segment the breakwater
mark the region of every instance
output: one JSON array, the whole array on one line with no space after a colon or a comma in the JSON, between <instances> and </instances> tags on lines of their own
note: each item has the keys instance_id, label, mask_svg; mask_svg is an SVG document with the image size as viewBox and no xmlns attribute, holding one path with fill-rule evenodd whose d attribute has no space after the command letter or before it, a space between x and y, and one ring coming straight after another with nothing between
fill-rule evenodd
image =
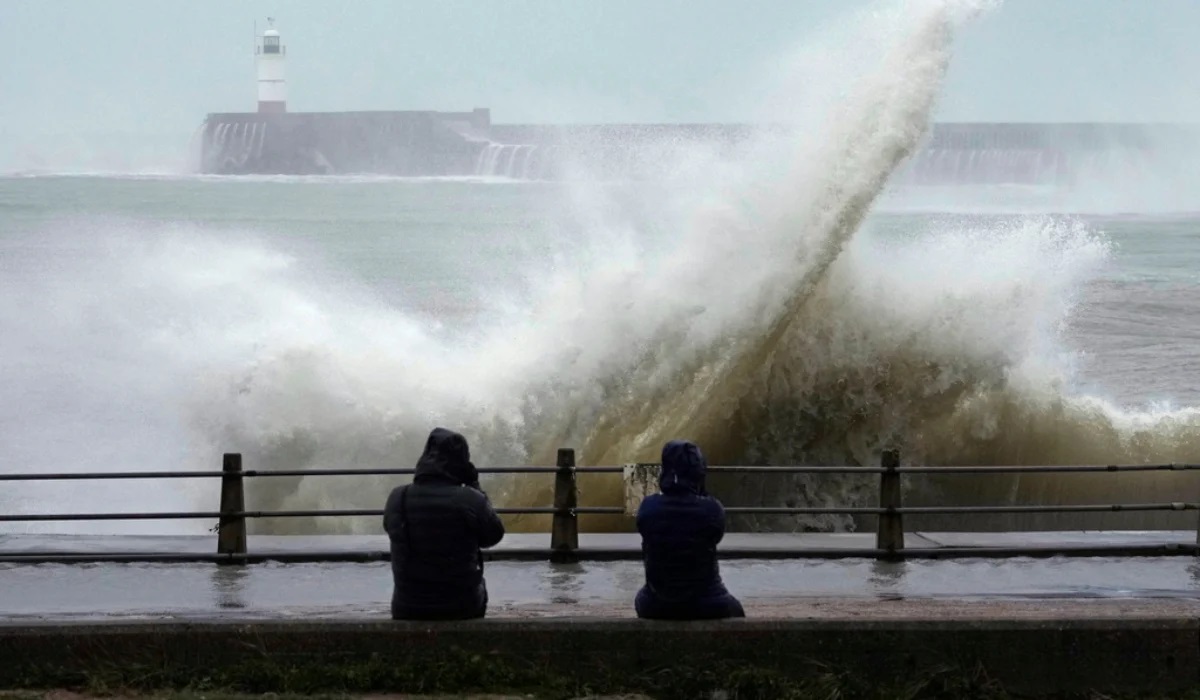
<instances>
[{"instance_id":1,"label":"breakwater","mask_svg":"<svg viewBox=\"0 0 1200 700\"><path fill-rule=\"evenodd\" d=\"M488 119L487 109L461 113L414 111L279 113L211 113L202 125L199 169L205 174L323 174L372 173L413 176L470 174L487 143Z\"/></svg>"},{"instance_id":2,"label":"breakwater","mask_svg":"<svg viewBox=\"0 0 1200 700\"><path fill-rule=\"evenodd\" d=\"M404 176L497 177L556 180L584 173L599 178L637 178L661 176L663 163L696 148L721 157L766 131L780 131L782 127L741 124L627 124L571 125L493 124L488 108L468 112L386 111L298 113L210 113L201 128L200 172L216 174L380 174ZM918 153L895 174L899 182L915 185L991 184L1065 184L1094 172L1111 172L1130 176L1164 158L1195 151L1200 143L1200 129L1172 124L1028 123L936 123Z\"/></svg>"}]
</instances>

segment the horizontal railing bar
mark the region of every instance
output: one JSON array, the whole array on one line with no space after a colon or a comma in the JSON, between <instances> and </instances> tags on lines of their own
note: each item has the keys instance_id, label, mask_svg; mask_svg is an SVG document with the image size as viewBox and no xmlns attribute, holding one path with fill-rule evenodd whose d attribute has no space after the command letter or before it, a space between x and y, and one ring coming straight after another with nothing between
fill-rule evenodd
<instances>
[{"instance_id":1,"label":"horizontal railing bar","mask_svg":"<svg viewBox=\"0 0 1200 700\"><path fill-rule=\"evenodd\" d=\"M938 473L955 474L980 473L1048 473L1101 472L1200 471L1200 464L1155 464L1151 465L1062 465L1002 466L910 466L897 468L896 472L911 474ZM822 474L851 474L874 475L886 472L886 468L870 466L820 466L786 465L779 466L711 465L706 468L711 473ZM623 471L623 467L593 467L581 466L576 468L578 473L599 472L611 473Z\"/></svg>"},{"instance_id":2,"label":"horizontal railing bar","mask_svg":"<svg viewBox=\"0 0 1200 700\"><path fill-rule=\"evenodd\" d=\"M782 515L875 515L894 513L913 515L966 514L1117 512L1170 511L1200 510L1200 504L1175 502L1170 503L1072 505L946 506L921 506L892 509L875 507L726 507L725 512L732 514ZM184 512L82 513L0 515L0 522L209 519L230 518L258 519L263 518L338 517L377 517L383 515L383 509L329 509L325 510L262 511L243 511L222 514L218 511ZM625 514L624 507L584 506L561 511L552 507L501 507L495 509L498 514L554 514L562 512L580 514Z\"/></svg>"},{"instance_id":3,"label":"horizontal railing bar","mask_svg":"<svg viewBox=\"0 0 1200 700\"><path fill-rule=\"evenodd\" d=\"M1200 464L1155 464L1153 465L1075 465L1041 466L919 466L898 467L897 471L906 474L964 474L987 473L1067 473L1176 471L1200 471Z\"/></svg>"},{"instance_id":4,"label":"horizontal railing bar","mask_svg":"<svg viewBox=\"0 0 1200 700\"><path fill-rule=\"evenodd\" d=\"M413 475L417 471L413 468L352 468L350 469L309 469L287 470L243 470L242 475L249 477L298 476L396 475ZM476 471L480 474L544 474L553 475L559 471L559 467L547 466L500 466L498 467L477 467ZM601 466L591 467L573 467L579 473L622 473L624 468L619 466L609 467Z\"/></svg>"},{"instance_id":5,"label":"horizontal railing bar","mask_svg":"<svg viewBox=\"0 0 1200 700\"><path fill-rule=\"evenodd\" d=\"M1067 505L1054 506L1046 505L978 506L949 506L907 507L897 508L889 512L918 515L923 514L991 514L1014 513L1053 513L1166 511L1187 511L1200 509L1200 504L1190 503L1152 503L1148 504Z\"/></svg>"},{"instance_id":6,"label":"horizontal railing bar","mask_svg":"<svg viewBox=\"0 0 1200 700\"><path fill-rule=\"evenodd\" d=\"M352 468L350 469L304 469L282 470L243 470L242 475L246 477L296 477L319 476L353 476L376 475L414 475L416 470L412 468ZM520 466L516 467L477 467L477 472L481 474L553 474L559 470L555 467L541 467Z\"/></svg>"},{"instance_id":7,"label":"horizontal railing bar","mask_svg":"<svg viewBox=\"0 0 1200 700\"><path fill-rule=\"evenodd\" d=\"M811 515L830 514L837 515L877 515L887 512L887 509L875 507L740 507L733 506L724 508L726 513L735 514L754 514Z\"/></svg>"},{"instance_id":8,"label":"horizontal railing bar","mask_svg":"<svg viewBox=\"0 0 1200 700\"><path fill-rule=\"evenodd\" d=\"M136 471L134 472L81 472L26 474L0 474L0 481L40 481L63 480L99 480L122 479L162 479L185 478L214 478L224 476L222 471Z\"/></svg>"},{"instance_id":9,"label":"horizontal railing bar","mask_svg":"<svg viewBox=\"0 0 1200 700\"><path fill-rule=\"evenodd\" d=\"M897 472L904 474L966 474L1120 472L1174 471L1199 471L1200 464L1157 464L1153 465L1071 465L1049 466L916 466L898 467ZM205 470L201 471L151 471L34 473L0 474L0 481L120 480L125 479L183 479L216 478L226 476L222 471ZM838 474L857 474L870 475L884 473L882 467L834 466L711 466L707 469L713 473ZM343 476L403 476L415 474L414 468L351 468L338 469L244 470L241 474L245 478L272 477ZM558 471L558 467L516 466L512 467L480 467L477 471L481 474L552 474ZM622 473L623 466L578 466L575 471L582 474Z\"/></svg>"},{"instance_id":10,"label":"horizontal railing bar","mask_svg":"<svg viewBox=\"0 0 1200 700\"><path fill-rule=\"evenodd\" d=\"M143 479L216 478L226 476L223 471L127 471L123 472L77 472L30 474L0 474L0 481L106 480ZM352 469L303 469L281 470L243 470L240 475L247 478L264 477L345 476L378 475L414 475L415 468L356 468ZM481 467L476 470L482 474L552 474L557 471L557 467Z\"/></svg>"},{"instance_id":11,"label":"horizontal railing bar","mask_svg":"<svg viewBox=\"0 0 1200 700\"><path fill-rule=\"evenodd\" d=\"M390 553L386 551L342 551L279 552L250 552L245 554L185 553L85 553L81 552L39 553L0 553L0 563L14 564L143 563L317 563L324 562L369 563L390 561ZM907 559L990 558L1025 557L1032 558L1118 556L1131 557L1194 556L1200 549L1196 544L1157 543L1152 544L1066 545L1059 547L1038 545L1026 547L941 547L905 548L901 554ZM774 548L733 547L717 552L721 560L843 559L873 559L900 554L875 548ZM483 551L485 559L492 561L548 561L553 554L547 546ZM597 561L640 561L643 555L638 549L580 547L575 553L580 560Z\"/></svg>"},{"instance_id":12,"label":"horizontal railing bar","mask_svg":"<svg viewBox=\"0 0 1200 700\"><path fill-rule=\"evenodd\" d=\"M1044 465L1016 466L908 466L898 467L895 471L904 474L1033 473L1114 472L1180 471L1200 471L1200 464L1154 464L1150 465ZM882 467L834 466L709 466L707 471L721 473L793 473L879 474L888 471ZM580 471L587 469L581 466Z\"/></svg>"},{"instance_id":13,"label":"horizontal railing bar","mask_svg":"<svg viewBox=\"0 0 1200 700\"><path fill-rule=\"evenodd\" d=\"M53 514L24 514L12 515L6 514L0 515L0 522L31 522L54 521L91 521L114 520L167 520L190 519L217 519L223 517L221 513L215 512L179 512L103 513Z\"/></svg>"},{"instance_id":14,"label":"horizontal railing bar","mask_svg":"<svg viewBox=\"0 0 1200 700\"><path fill-rule=\"evenodd\" d=\"M862 474L867 475L884 473L885 469L877 467L841 466L707 466L708 473L775 473L780 475L794 473L831 474Z\"/></svg>"},{"instance_id":15,"label":"horizontal railing bar","mask_svg":"<svg viewBox=\"0 0 1200 700\"><path fill-rule=\"evenodd\" d=\"M330 509L326 510L265 511L247 511L224 513L218 511L196 512L146 512L130 513L34 514L0 515L0 522L84 521L125 520L157 520L241 518L249 519L268 518L332 517L380 517L385 512L381 509ZM552 507L499 507L494 510L499 514L553 514L572 511L578 514L624 514L624 507L579 507L562 511Z\"/></svg>"}]
</instances>

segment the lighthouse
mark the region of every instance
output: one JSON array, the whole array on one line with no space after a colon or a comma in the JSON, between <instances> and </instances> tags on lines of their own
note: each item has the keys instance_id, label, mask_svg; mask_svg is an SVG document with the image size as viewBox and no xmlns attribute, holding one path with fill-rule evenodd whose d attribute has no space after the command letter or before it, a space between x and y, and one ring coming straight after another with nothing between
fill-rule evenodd
<instances>
[{"instance_id":1,"label":"lighthouse","mask_svg":"<svg viewBox=\"0 0 1200 700\"><path fill-rule=\"evenodd\" d=\"M286 111L286 92L284 63L286 52L279 33L274 27L274 18L268 18L268 27L261 36L256 47L258 94L258 113L282 113Z\"/></svg>"}]
</instances>

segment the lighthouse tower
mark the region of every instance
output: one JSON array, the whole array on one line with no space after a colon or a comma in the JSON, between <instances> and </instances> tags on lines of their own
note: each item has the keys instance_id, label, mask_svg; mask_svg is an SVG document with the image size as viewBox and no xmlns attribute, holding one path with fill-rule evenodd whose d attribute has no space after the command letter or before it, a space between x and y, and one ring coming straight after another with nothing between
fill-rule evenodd
<instances>
[{"instance_id":1,"label":"lighthouse tower","mask_svg":"<svg viewBox=\"0 0 1200 700\"><path fill-rule=\"evenodd\" d=\"M268 18L268 27L263 33L256 47L258 94L258 113L282 113L286 111L286 90L284 64L286 49L282 44L280 34L274 27L274 18Z\"/></svg>"}]
</instances>

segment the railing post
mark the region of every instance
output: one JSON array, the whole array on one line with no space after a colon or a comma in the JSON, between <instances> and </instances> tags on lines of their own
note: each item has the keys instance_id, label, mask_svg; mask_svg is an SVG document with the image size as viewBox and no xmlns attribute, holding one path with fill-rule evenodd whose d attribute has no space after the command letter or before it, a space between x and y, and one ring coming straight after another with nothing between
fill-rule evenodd
<instances>
[{"instance_id":1,"label":"railing post","mask_svg":"<svg viewBox=\"0 0 1200 700\"><path fill-rule=\"evenodd\" d=\"M242 471L242 457L240 453L226 453L223 457L223 470L220 507L221 515L218 526L218 536L217 553L244 555L247 551L247 536L244 516L226 515L234 513L241 513L245 511L245 503Z\"/></svg>"},{"instance_id":2,"label":"railing post","mask_svg":"<svg viewBox=\"0 0 1200 700\"><path fill-rule=\"evenodd\" d=\"M569 563L577 561L578 540L577 501L577 484L574 449L558 449L554 494L554 507L556 511L553 516L551 535L551 561L557 563Z\"/></svg>"},{"instance_id":3,"label":"railing post","mask_svg":"<svg viewBox=\"0 0 1200 700\"><path fill-rule=\"evenodd\" d=\"M1194 552L1194 556L1200 557L1200 510L1198 510L1197 523L1197 537L1196 541L1197 547Z\"/></svg>"},{"instance_id":4,"label":"railing post","mask_svg":"<svg viewBox=\"0 0 1200 700\"><path fill-rule=\"evenodd\" d=\"M898 450L887 450L882 453L881 465L884 470L881 474L878 506L886 511L878 515L876 549L881 550L880 559L903 559L904 539L904 532L902 514L894 511L902 507L901 484L901 475L897 470L900 464Z\"/></svg>"}]
</instances>

